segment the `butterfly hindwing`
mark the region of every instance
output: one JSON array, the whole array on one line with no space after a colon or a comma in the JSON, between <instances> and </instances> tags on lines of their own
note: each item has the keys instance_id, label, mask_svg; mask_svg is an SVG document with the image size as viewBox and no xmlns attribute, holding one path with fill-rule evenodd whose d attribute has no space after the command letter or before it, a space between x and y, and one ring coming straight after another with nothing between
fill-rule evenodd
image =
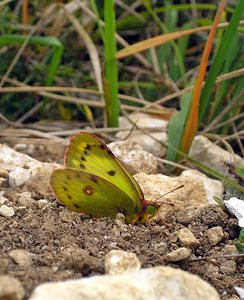
<instances>
[{"instance_id":1,"label":"butterfly hindwing","mask_svg":"<svg viewBox=\"0 0 244 300\"><path fill-rule=\"evenodd\" d=\"M73 211L81 212L92 215L94 217L110 217L115 218L118 213L124 213L127 223L131 223L136 216L134 208L134 204L131 198L117 187L99 176L75 169L67 168L59 169L54 170L51 176L51 184L55 193L60 201Z\"/></svg>"},{"instance_id":2,"label":"butterfly hindwing","mask_svg":"<svg viewBox=\"0 0 244 300\"><path fill-rule=\"evenodd\" d=\"M123 165L115 156L107 146L99 139L94 135L86 132L82 132L73 137L67 150L65 158L65 165L66 167L78 169L87 173L93 174L102 178L109 182L113 185L117 186L120 190L127 194L129 198L131 198L134 204L135 211L141 211L141 202L143 199L143 194L138 184L131 174L127 170Z\"/></svg>"}]
</instances>

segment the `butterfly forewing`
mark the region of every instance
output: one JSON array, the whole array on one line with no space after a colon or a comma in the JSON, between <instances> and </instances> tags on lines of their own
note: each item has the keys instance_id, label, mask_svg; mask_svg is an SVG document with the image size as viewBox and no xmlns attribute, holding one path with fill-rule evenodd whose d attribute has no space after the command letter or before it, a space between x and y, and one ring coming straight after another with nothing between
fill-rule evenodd
<instances>
[{"instance_id":1,"label":"butterfly forewing","mask_svg":"<svg viewBox=\"0 0 244 300\"><path fill-rule=\"evenodd\" d=\"M132 200L134 204L134 209L139 212L141 209L141 202L143 199L143 195L141 190L137 182L129 172L102 141L98 139L95 135L86 132L82 132L73 137L67 150L65 160L65 165L70 168L78 169L87 173L93 174L102 178L114 185L129 196Z\"/></svg>"},{"instance_id":2,"label":"butterfly forewing","mask_svg":"<svg viewBox=\"0 0 244 300\"><path fill-rule=\"evenodd\" d=\"M136 215L134 209L134 203L130 197L114 185L99 176L93 175L77 169L65 168L63 169L58 169L54 170L51 176L51 185L59 200L69 208L74 211L81 212L92 215L94 217L110 217L115 218L118 213L124 213L127 222L130 223L135 219Z\"/></svg>"}]
</instances>

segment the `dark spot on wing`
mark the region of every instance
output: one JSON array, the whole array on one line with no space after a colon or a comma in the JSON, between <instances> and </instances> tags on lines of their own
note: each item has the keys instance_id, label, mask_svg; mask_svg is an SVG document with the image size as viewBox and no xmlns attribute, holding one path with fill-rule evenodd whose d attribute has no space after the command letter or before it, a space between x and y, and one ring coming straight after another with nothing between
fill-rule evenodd
<instances>
[{"instance_id":1,"label":"dark spot on wing","mask_svg":"<svg viewBox=\"0 0 244 300\"><path fill-rule=\"evenodd\" d=\"M86 151L84 151L84 155L87 156L88 154L88 152Z\"/></svg>"},{"instance_id":2,"label":"dark spot on wing","mask_svg":"<svg viewBox=\"0 0 244 300\"><path fill-rule=\"evenodd\" d=\"M89 144L87 144L85 148L85 150L91 150L91 145Z\"/></svg>"},{"instance_id":3,"label":"dark spot on wing","mask_svg":"<svg viewBox=\"0 0 244 300\"><path fill-rule=\"evenodd\" d=\"M103 150L107 148L106 147L104 144L100 144L99 147L99 148Z\"/></svg>"},{"instance_id":4,"label":"dark spot on wing","mask_svg":"<svg viewBox=\"0 0 244 300\"><path fill-rule=\"evenodd\" d=\"M107 172L110 176L114 176L116 173L116 171L112 170L111 170Z\"/></svg>"},{"instance_id":5,"label":"dark spot on wing","mask_svg":"<svg viewBox=\"0 0 244 300\"><path fill-rule=\"evenodd\" d=\"M80 164L80 168L83 169L87 168L82 164Z\"/></svg>"},{"instance_id":6,"label":"dark spot on wing","mask_svg":"<svg viewBox=\"0 0 244 300\"><path fill-rule=\"evenodd\" d=\"M73 203L73 206L78 209L80 208L79 205L78 205L75 203Z\"/></svg>"},{"instance_id":7,"label":"dark spot on wing","mask_svg":"<svg viewBox=\"0 0 244 300\"><path fill-rule=\"evenodd\" d=\"M69 189L65 186L63 186L63 189L66 193L68 190Z\"/></svg>"},{"instance_id":8,"label":"dark spot on wing","mask_svg":"<svg viewBox=\"0 0 244 300\"><path fill-rule=\"evenodd\" d=\"M92 182L97 183L98 181L98 180L97 176L96 176L92 174L89 175L91 181L94 181Z\"/></svg>"},{"instance_id":9,"label":"dark spot on wing","mask_svg":"<svg viewBox=\"0 0 244 300\"><path fill-rule=\"evenodd\" d=\"M81 156L81 160L83 161L87 161L86 160L84 156Z\"/></svg>"},{"instance_id":10,"label":"dark spot on wing","mask_svg":"<svg viewBox=\"0 0 244 300\"><path fill-rule=\"evenodd\" d=\"M71 201L72 200L72 196L68 194L67 195L68 199Z\"/></svg>"}]
</instances>

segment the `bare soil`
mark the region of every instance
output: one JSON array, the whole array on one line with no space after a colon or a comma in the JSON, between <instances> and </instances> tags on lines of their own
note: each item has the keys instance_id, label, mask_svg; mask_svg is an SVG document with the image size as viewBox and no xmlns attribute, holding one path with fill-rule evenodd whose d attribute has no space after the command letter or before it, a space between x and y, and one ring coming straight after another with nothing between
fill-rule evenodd
<instances>
[{"instance_id":1,"label":"bare soil","mask_svg":"<svg viewBox=\"0 0 244 300\"><path fill-rule=\"evenodd\" d=\"M141 225L126 225L117 220L105 219L95 219L72 212L57 202L54 197L50 198L48 203L42 207L40 203L41 196L32 194L33 200L28 205L20 207L15 194L22 190L14 190L7 187L2 189L15 210L15 215L10 218L0 217L0 275L6 274L11 275L20 280L26 292L25 300L37 285L44 282L86 277L100 274L104 274L104 257L111 249L119 249L135 253L140 260L143 268L155 266L168 265L185 270L198 275L215 287L223 299L227 299L236 294L234 286L244 287L244 274L243 258L229 257L223 257L226 253L227 246L234 249L234 240L238 238L239 230L236 219L232 217L216 206L210 206L201 209L186 223L182 216L187 212L181 211L168 214L165 220L170 226L154 223L149 226ZM192 254L189 260L176 263L170 263L165 260L165 254L181 246L177 238L177 232L184 227L188 227L202 244L192 250ZM206 230L215 226L222 226L224 233L224 238L217 246L211 246L205 234ZM16 264L9 255L10 251L15 249L23 249L31 253L31 263L22 265ZM226 261L231 261L232 269L222 268Z\"/></svg>"}]
</instances>

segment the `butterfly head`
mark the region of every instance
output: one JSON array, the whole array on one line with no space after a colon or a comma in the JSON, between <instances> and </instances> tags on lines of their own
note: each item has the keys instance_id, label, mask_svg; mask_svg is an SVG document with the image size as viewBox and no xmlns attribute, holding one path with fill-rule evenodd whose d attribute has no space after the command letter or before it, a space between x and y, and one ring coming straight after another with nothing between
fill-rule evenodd
<instances>
[{"instance_id":1,"label":"butterfly head","mask_svg":"<svg viewBox=\"0 0 244 300\"><path fill-rule=\"evenodd\" d=\"M150 221L155 215L158 211L161 205L155 202L156 203L150 203L149 205L148 201L144 200L143 203L142 211L141 212L137 214L132 223L134 224L138 222L141 223L149 223Z\"/></svg>"}]
</instances>

